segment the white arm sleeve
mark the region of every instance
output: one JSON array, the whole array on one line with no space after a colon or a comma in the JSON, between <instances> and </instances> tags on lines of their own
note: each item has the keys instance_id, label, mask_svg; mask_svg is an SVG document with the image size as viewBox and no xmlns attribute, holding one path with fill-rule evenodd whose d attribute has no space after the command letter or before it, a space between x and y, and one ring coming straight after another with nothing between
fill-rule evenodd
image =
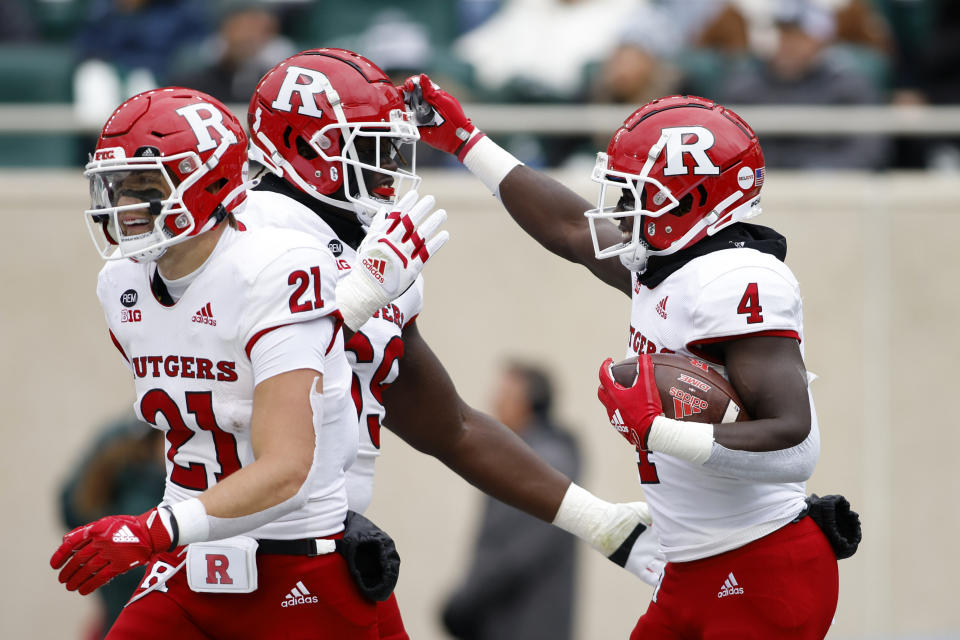
<instances>
[{"instance_id":1,"label":"white arm sleeve","mask_svg":"<svg viewBox=\"0 0 960 640\"><path fill-rule=\"evenodd\" d=\"M801 443L787 449L759 452L728 449L714 441L710 455L702 466L742 479L759 482L804 482L812 475L819 456L820 446L820 438L817 423L813 421L809 434Z\"/></svg>"}]
</instances>

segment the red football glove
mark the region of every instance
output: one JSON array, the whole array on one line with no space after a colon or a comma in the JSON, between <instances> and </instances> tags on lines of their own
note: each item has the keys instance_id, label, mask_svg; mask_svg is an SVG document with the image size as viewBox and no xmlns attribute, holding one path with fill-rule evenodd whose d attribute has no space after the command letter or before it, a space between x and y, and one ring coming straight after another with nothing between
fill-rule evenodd
<instances>
[{"instance_id":1,"label":"red football glove","mask_svg":"<svg viewBox=\"0 0 960 640\"><path fill-rule=\"evenodd\" d=\"M67 533L63 538L63 542L50 559L51 568L57 569L63 566L58 580L70 591L78 590L81 595L86 595L105 584L114 577L135 567L145 564L157 553L170 550L171 537L156 508L139 516L122 515L105 517Z\"/></svg>"},{"instance_id":2,"label":"red football glove","mask_svg":"<svg viewBox=\"0 0 960 640\"><path fill-rule=\"evenodd\" d=\"M432 82L425 73L407 79L402 88L406 103L415 113L421 139L429 145L440 150L456 155L461 160L466 151L465 146L473 133L477 132L476 138L482 135L465 115L461 106L457 99Z\"/></svg>"},{"instance_id":3,"label":"red football glove","mask_svg":"<svg viewBox=\"0 0 960 640\"><path fill-rule=\"evenodd\" d=\"M606 359L601 366L599 373L600 385L598 389L598 397L605 407L612 425L633 445L639 449L647 449L647 439L649 431L655 417L664 414L654 376L654 365L649 355L640 355L637 362L638 372L634 384L630 387L624 387L615 381L611 375L612 358Z\"/></svg>"}]
</instances>

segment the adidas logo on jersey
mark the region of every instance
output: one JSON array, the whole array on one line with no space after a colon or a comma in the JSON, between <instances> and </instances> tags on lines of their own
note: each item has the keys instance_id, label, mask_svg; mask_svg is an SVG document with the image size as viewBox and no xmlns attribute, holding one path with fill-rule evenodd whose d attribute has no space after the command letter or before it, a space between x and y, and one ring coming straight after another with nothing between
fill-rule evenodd
<instances>
[{"instance_id":1,"label":"adidas logo on jersey","mask_svg":"<svg viewBox=\"0 0 960 640\"><path fill-rule=\"evenodd\" d=\"M718 594L718 599L728 596L735 595L741 595L744 593L744 589L739 584L731 571Z\"/></svg>"},{"instance_id":2,"label":"adidas logo on jersey","mask_svg":"<svg viewBox=\"0 0 960 640\"><path fill-rule=\"evenodd\" d=\"M293 589L285 597L281 605L283 607L291 607L303 604L310 604L318 602L318 597L312 595L301 581L298 581Z\"/></svg>"},{"instance_id":3,"label":"adidas logo on jersey","mask_svg":"<svg viewBox=\"0 0 960 640\"><path fill-rule=\"evenodd\" d=\"M139 543L140 541L138 537L134 535L127 525L124 525L114 533L111 540L115 543Z\"/></svg>"},{"instance_id":4,"label":"adidas logo on jersey","mask_svg":"<svg viewBox=\"0 0 960 640\"><path fill-rule=\"evenodd\" d=\"M363 263L372 276L380 283L384 284L384 274L386 267L386 260L373 260L369 258L364 258Z\"/></svg>"},{"instance_id":5,"label":"adidas logo on jersey","mask_svg":"<svg viewBox=\"0 0 960 640\"><path fill-rule=\"evenodd\" d=\"M656 312L661 318L666 319L667 317L666 307L668 296L663 297L656 306Z\"/></svg>"},{"instance_id":6,"label":"adidas logo on jersey","mask_svg":"<svg viewBox=\"0 0 960 640\"><path fill-rule=\"evenodd\" d=\"M212 326L216 326L216 321L213 317L213 311L212 313L211 303L208 302L205 306L200 308L194 315L192 319L193 322Z\"/></svg>"}]
</instances>

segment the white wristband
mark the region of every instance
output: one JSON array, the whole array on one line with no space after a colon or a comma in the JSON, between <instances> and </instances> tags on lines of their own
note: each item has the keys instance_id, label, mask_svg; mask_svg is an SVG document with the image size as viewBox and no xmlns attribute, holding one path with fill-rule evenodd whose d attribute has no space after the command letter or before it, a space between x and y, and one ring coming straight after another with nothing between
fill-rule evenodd
<instances>
[{"instance_id":1,"label":"white wristband","mask_svg":"<svg viewBox=\"0 0 960 640\"><path fill-rule=\"evenodd\" d=\"M494 142L488 136L484 136L476 142L463 159L463 163L499 200L499 187L500 183L512 169L523 163Z\"/></svg>"},{"instance_id":2,"label":"white wristband","mask_svg":"<svg viewBox=\"0 0 960 640\"><path fill-rule=\"evenodd\" d=\"M613 504L599 498L572 482L566 492L552 524L580 538L608 557L616 551L637 526L638 522L649 526L651 519L645 503Z\"/></svg>"},{"instance_id":3,"label":"white wristband","mask_svg":"<svg viewBox=\"0 0 960 640\"><path fill-rule=\"evenodd\" d=\"M358 269L352 269L349 274L338 281L335 292L338 307L345 323L351 330L356 331L370 319L376 312L390 301L382 292L368 280L366 275Z\"/></svg>"},{"instance_id":4,"label":"white wristband","mask_svg":"<svg viewBox=\"0 0 960 640\"><path fill-rule=\"evenodd\" d=\"M702 464L710 457L714 443L713 424L680 421L657 415L654 419L647 438L647 444L650 450L683 459L698 464Z\"/></svg>"},{"instance_id":5,"label":"white wristband","mask_svg":"<svg viewBox=\"0 0 960 640\"><path fill-rule=\"evenodd\" d=\"M174 504L170 508L172 515L173 541L176 546L209 540L209 521L207 512L202 502L197 498L191 498Z\"/></svg>"}]
</instances>

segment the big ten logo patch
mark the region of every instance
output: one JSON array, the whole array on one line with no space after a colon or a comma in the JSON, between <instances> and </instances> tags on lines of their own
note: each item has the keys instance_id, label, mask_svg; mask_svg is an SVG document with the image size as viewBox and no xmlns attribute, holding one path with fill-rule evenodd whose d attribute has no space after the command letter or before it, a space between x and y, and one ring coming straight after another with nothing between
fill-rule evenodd
<instances>
[{"instance_id":1,"label":"big ten logo patch","mask_svg":"<svg viewBox=\"0 0 960 640\"><path fill-rule=\"evenodd\" d=\"M141 310L137 309L121 309L121 323L134 322L142 322L142 315Z\"/></svg>"}]
</instances>

